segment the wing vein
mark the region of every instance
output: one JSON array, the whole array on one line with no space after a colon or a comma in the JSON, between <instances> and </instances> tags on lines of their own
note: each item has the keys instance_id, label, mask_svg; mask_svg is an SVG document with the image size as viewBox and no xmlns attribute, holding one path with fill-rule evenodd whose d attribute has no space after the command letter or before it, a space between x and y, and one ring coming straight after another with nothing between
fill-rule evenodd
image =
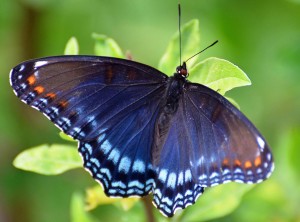
<instances>
[{"instance_id":1,"label":"wing vein","mask_svg":"<svg viewBox=\"0 0 300 222\"><path fill-rule=\"evenodd\" d=\"M155 92L163 86L161 85L159 86L146 94L147 95L144 95L140 98L129 104L128 104L120 110L112 115L112 116L107 119L99 125L98 129L99 128L100 128L107 122L126 109L134 104L138 103L141 100L150 96ZM82 128L86 125L88 124L92 121L88 121L88 122L85 123L87 124L84 124ZM99 114L95 116L95 120L99 115L101 114ZM97 106L94 110L95 110L99 108L99 106ZM108 101L107 99L106 103ZM90 111L89 113L91 113Z\"/></svg>"}]
</instances>

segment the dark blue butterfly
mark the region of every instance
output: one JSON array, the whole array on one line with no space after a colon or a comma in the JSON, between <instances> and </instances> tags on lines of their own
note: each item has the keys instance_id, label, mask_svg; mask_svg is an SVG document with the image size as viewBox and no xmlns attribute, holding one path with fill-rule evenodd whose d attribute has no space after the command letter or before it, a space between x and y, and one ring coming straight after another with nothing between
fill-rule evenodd
<instances>
[{"instance_id":1,"label":"dark blue butterfly","mask_svg":"<svg viewBox=\"0 0 300 222\"><path fill-rule=\"evenodd\" d=\"M272 154L264 138L247 118L227 100L216 92L202 85L188 81L185 63L178 67L174 76L170 77L151 67L132 61L106 57L78 56L46 57L25 62L15 67L11 72L10 81L15 93L24 102L42 112L63 131L79 141L79 151L84 161L84 166L103 187L107 196L143 196L152 192L155 206L166 216L172 216L176 211L194 203L203 192L204 188L232 181L246 183L258 183L269 177L274 167Z\"/></svg>"}]
</instances>

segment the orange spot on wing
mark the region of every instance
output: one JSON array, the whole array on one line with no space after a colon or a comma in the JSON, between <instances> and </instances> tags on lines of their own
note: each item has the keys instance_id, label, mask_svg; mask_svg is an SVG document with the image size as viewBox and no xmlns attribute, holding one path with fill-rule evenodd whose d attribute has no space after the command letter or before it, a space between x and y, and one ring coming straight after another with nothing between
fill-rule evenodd
<instances>
[{"instance_id":1,"label":"orange spot on wing","mask_svg":"<svg viewBox=\"0 0 300 222\"><path fill-rule=\"evenodd\" d=\"M246 161L244 164L245 168L249 168L252 167L252 163L250 161Z\"/></svg>"},{"instance_id":2,"label":"orange spot on wing","mask_svg":"<svg viewBox=\"0 0 300 222\"><path fill-rule=\"evenodd\" d=\"M261 165L261 157L259 156L257 156L254 161L254 165L257 166Z\"/></svg>"},{"instance_id":3,"label":"orange spot on wing","mask_svg":"<svg viewBox=\"0 0 300 222\"><path fill-rule=\"evenodd\" d=\"M236 164L234 165L241 166L241 162L237 159L233 162Z\"/></svg>"},{"instance_id":4,"label":"orange spot on wing","mask_svg":"<svg viewBox=\"0 0 300 222\"><path fill-rule=\"evenodd\" d=\"M27 80L27 81L29 85L33 85L36 81L36 79L34 75L32 75L28 77Z\"/></svg>"},{"instance_id":5,"label":"orange spot on wing","mask_svg":"<svg viewBox=\"0 0 300 222\"><path fill-rule=\"evenodd\" d=\"M222 164L228 166L229 164L229 160L226 158L224 158Z\"/></svg>"},{"instance_id":6,"label":"orange spot on wing","mask_svg":"<svg viewBox=\"0 0 300 222\"><path fill-rule=\"evenodd\" d=\"M65 108L68 104L68 102L66 101L61 101L60 103L59 101L59 106L62 106L60 107Z\"/></svg>"},{"instance_id":7,"label":"orange spot on wing","mask_svg":"<svg viewBox=\"0 0 300 222\"><path fill-rule=\"evenodd\" d=\"M43 93L45 89L43 89L45 88L41 86L37 86L33 89L39 94Z\"/></svg>"},{"instance_id":8,"label":"orange spot on wing","mask_svg":"<svg viewBox=\"0 0 300 222\"><path fill-rule=\"evenodd\" d=\"M53 99L57 96L56 95L55 93L50 93L46 94L46 97L52 99Z\"/></svg>"}]
</instances>

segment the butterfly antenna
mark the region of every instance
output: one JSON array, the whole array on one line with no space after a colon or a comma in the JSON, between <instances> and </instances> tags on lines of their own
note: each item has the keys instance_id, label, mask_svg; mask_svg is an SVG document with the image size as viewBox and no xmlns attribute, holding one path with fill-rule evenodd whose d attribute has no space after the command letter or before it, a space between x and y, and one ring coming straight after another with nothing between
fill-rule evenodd
<instances>
[{"instance_id":1,"label":"butterfly antenna","mask_svg":"<svg viewBox=\"0 0 300 222\"><path fill-rule=\"evenodd\" d=\"M199 54L203 52L214 45L219 41L217 40L210 45L205 48L199 52L195 54L186 60L185 62L189 62L187 61L193 58Z\"/></svg>"},{"instance_id":2,"label":"butterfly antenna","mask_svg":"<svg viewBox=\"0 0 300 222\"><path fill-rule=\"evenodd\" d=\"M180 61L179 66L181 66L181 60L182 52L181 37L181 9L180 2L178 2L178 17L179 33L179 45Z\"/></svg>"}]
</instances>

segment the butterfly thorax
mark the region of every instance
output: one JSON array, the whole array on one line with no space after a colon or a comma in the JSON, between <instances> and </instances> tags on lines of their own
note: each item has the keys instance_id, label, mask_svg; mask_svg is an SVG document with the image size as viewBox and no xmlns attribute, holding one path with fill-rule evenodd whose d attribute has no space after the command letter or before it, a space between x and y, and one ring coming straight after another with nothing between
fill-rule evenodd
<instances>
[{"instance_id":1,"label":"butterfly thorax","mask_svg":"<svg viewBox=\"0 0 300 222\"><path fill-rule=\"evenodd\" d=\"M177 67L176 69L176 73L174 73L173 77L170 77L168 81L168 85L165 98L165 104L163 104L164 109L163 110L164 113L168 115L173 113L176 112L176 111L178 107L178 103L180 96L182 93L184 83L188 80L186 80L188 73L185 61L182 65Z\"/></svg>"}]
</instances>

